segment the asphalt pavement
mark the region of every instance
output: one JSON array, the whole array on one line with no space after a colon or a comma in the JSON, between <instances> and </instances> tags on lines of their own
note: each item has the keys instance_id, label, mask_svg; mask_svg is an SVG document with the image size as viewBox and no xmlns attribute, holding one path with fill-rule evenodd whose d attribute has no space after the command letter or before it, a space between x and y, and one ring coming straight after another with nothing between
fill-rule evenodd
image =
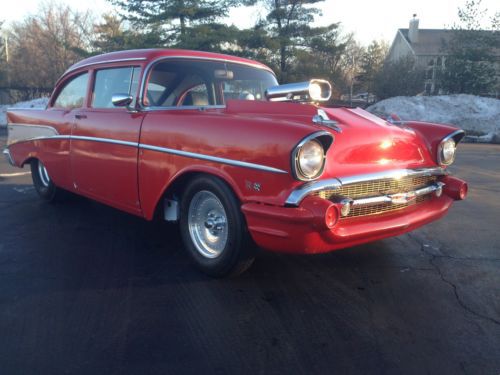
<instances>
[{"instance_id":1,"label":"asphalt pavement","mask_svg":"<svg viewBox=\"0 0 500 375\"><path fill-rule=\"evenodd\" d=\"M176 225L148 222L83 198L52 205L41 202L32 187L27 168L19 171L0 161L0 374L404 374L500 374L500 146L480 145L461 145L453 172L470 183L470 192L467 201L457 202L445 218L410 234L320 256L294 256L260 252L252 268L239 278L222 280L208 278L192 268L182 246ZM6 142L1 136L0 147Z\"/></svg>"}]
</instances>

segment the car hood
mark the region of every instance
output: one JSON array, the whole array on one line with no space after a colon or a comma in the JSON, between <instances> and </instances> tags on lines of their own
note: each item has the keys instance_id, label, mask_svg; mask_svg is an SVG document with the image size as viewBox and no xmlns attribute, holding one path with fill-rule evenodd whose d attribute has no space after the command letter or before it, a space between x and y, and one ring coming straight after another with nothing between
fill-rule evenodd
<instances>
[{"instance_id":1,"label":"car hood","mask_svg":"<svg viewBox=\"0 0 500 375\"><path fill-rule=\"evenodd\" d=\"M417 168L435 166L434 156L430 155L428 142L418 133L407 127L391 124L360 108L322 108L332 120L336 121L341 132L335 130L330 127L313 123L312 118L317 112L320 107L309 104L285 103L249 101L228 102L227 111L238 116L251 116L256 119L272 121L273 126L302 128L309 133L320 130L325 130L331 133L334 138L334 142L328 151L326 167L322 178L338 177L404 168Z\"/></svg>"}]
</instances>

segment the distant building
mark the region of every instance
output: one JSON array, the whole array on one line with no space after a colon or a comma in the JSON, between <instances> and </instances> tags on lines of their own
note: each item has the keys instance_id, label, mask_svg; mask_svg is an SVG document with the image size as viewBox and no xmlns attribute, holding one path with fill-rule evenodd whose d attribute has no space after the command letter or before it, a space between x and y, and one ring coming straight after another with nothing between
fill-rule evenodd
<instances>
[{"instance_id":1,"label":"distant building","mask_svg":"<svg viewBox=\"0 0 500 375\"><path fill-rule=\"evenodd\" d=\"M387 61L395 62L408 56L414 57L417 66L426 69L425 81L422 84L422 90L427 94L439 94L441 91L437 79L439 70L444 70L446 65L446 51L444 51L444 47L452 38L454 30L438 29L419 29L419 21L414 14L414 18L410 22L409 29L399 29L391 46L387 57ZM497 73L500 75L500 64L496 63Z\"/></svg>"}]
</instances>

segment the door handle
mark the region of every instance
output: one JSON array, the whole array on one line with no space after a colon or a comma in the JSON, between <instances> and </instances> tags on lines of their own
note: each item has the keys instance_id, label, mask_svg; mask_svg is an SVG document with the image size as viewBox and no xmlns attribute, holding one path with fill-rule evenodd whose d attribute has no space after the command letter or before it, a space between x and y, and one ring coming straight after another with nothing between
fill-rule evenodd
<instances>
[{"instance_id":1,"label":"door handle","mask_svg":"<svg viewBox=\"0 0 500 375\"><path fill-rule=\"evenodd\" d=\"M75 117L77 119L86 119L87 117L87 115L83 114L76 114Z\"/></svg>"}]
</instances>

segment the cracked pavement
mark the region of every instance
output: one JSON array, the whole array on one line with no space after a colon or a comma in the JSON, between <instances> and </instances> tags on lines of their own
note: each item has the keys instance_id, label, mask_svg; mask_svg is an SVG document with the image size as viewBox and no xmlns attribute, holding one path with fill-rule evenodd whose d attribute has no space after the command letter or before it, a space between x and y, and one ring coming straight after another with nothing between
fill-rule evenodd
<instances>
[{"instance_id":1,"label":"cracked pavement","mask_svg":"<svg viewBox=\"0 0 500 375\"><path fill-rule=\"evenodd\" d=\"M150 223L82 198L75 198L63 204L47 205L38 200L28 175L0 178L0 374L284 374L500 374L500 198L500 146L462 144L452 172L470 183L469 199L454 205L446 218L406 235L319 256L292 256L261 252L251 270L235 280L212 280L194 270L183 252L177 228L163 223ZM18 172L1 160L0 175ZM0 148L6 140L0 134Z\"/></svg>"}]
</instances>

